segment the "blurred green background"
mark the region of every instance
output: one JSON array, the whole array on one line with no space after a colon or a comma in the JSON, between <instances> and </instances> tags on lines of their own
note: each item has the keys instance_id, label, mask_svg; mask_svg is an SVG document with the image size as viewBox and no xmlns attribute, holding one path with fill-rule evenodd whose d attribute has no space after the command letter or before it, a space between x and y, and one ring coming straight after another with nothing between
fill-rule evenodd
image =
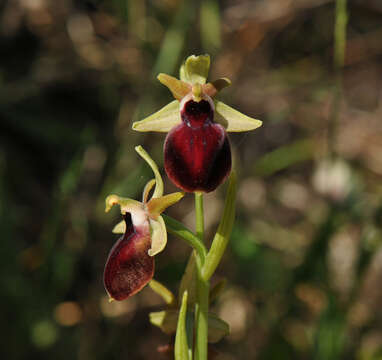
<instances>
[{"instance_id":1,"label":"blurred green background","mask_svg":"<svg viewBox=\"0 0 382 360\"><path fill-rule=\"evenodd\" d=\"M109 304L102 283L103 264L116 237L110 231L119 218L117 209L104 215L103 201L110 192L138 198L151 173L132 148L141 143L161 165L164 135L133 133L131 124L170 102L170 93L154 79L158 71L176 75L181 62L189 55L208 53L212 56L211 79L227 75L234 83L219 98L248 115L264 120L263 126L254 132L230 136L239 182L237 217L232 240L214 281L227 277L227 289L212 309L231 324L232 334L215 348L228 359L302 359L325 360L339 359L382 360L382 3L378 0L348 0L349 17L342 94L337 92L339 79L333 66L333 38L336 4L329 0L213 0L184 2L177 0L3 0L0 4L0 226L1 241L0 282L0 353L4 359L162 359L155 350L170 340L148 322L148 311L161 308L161 300L147 288L127 301ZM167 249L156 258L156 278L176 291L190 249L178 239L170 238ZM207 230L212 235L221 214L225 185L206 197ZM193 199L190 195L168 213L193 228ZM167 193L175 188L166 180Z\"/></svg>"}]
</instances>

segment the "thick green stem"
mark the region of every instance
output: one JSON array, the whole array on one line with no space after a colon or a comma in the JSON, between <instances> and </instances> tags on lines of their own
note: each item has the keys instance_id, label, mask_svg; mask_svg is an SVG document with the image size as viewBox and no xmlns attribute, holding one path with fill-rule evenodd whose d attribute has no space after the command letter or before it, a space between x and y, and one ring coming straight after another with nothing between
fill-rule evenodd
<instances>
[{"instance_id":1,"label":"thick green stem","mask_svg":"<svg viewBox=\"0 0 382 360\"><path fill-rule=\"evenodd\" d=\"M208 335L208 318L209 296L209 281L202 278L202 269L203 263L197 255L196 267L197 273L197 298L195 311L196 311L195 327L196 332L195 351L195 360L207 360L208 342L207 343ZM195 202L196 224L196 232L200 241L203 242L204 234L204 222L203 199L203 193L195 193Z\"/></svg>"}]
</instances>

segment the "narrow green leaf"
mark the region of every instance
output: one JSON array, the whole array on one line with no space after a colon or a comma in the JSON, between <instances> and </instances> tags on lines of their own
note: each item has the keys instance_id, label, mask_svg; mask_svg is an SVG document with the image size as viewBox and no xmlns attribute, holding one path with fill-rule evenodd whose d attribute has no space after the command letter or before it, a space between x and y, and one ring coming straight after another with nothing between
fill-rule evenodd
<instances>
[{"instance_id":1,"label":"narrow green leaf","mask_svg":"<svg viewBox=\"0 0 382 360\"><path fill-rule=\"evenodd\" d=\"M215 120L219 123L224 126L227 132L238 132L254 130L262 125L262 121L255 119L249 117L234 109L220 101L215 101Z\"/></svg>"},{"instance_id":2,"label":"narrow green leaf","mask_svg":"<svg viewBox=\"0 0 382 360\"><path fill-rule=\"evenodd\" d=\"M188 346L186 326L187 304L187 300L188 294L186 290L183 294L181 306L178 319L176 335L175 340L175 360L189 360L188 351Z\"/></svg>"},{"instance_id":3,"label":"narrow green leaf","mask_svg":"<svg viewBox=\"0 0 382 360\"><path fill-rule=\"evenodd\" d=\"M181 123L181 120L178 100L174 100L155 113L144 119L133 123L132 128L137 131L144 132L152 131L161 132L167 132L171 130L175 126Z\"/></svg>"},{"instance_id":4,"label":"narrow green leaf","mask_svg":"<svg viewBox=\"0 0 382 360\"><path fill-rule=\"evenodd\" d=\"M230 177L223 215L221 220L217 231L215 235L210 249L207 255L204 265L202 269L202 275L203 279L208 280L212 276L221 260L225 250L231 234L235 218L236 187L236 175L234 171L230 174Z\"/></svg>"}]
</instances>

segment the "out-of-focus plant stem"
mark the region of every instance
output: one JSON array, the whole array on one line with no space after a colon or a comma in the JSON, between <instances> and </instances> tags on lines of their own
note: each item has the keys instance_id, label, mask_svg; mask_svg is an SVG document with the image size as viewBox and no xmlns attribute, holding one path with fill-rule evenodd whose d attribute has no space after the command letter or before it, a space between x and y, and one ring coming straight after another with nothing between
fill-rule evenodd
<instances>
[{"instance_id":1,"label":"out-of-focus plant stem","mask_svg":"<svg viewBox=\"0 0 382 360\"><path fill-rule=\"evenodd\" d=\"M347 0L336 0L336 11L334 33L334 53L333 62L335 74L335 83L333 89L333 101L328 132L328 150L329 156L333 157L335 153L334 146L336 139L336 131L340 110L341 102L343 94L342 83L342 72L345 61L346 39L346 28L348 19L347 10Z\"/></svg>"},{"instance_id":2,"label":"out-of-focus plant stem","mask_svg":"<svg viewBox=\"0 0 382 360\"><path fill-rule=\"evenodd\" d=\"M195 311L195 328L196 332L195 351L195 360L207 360L208 318L209 296L209 281L202 278L202 267L203 265L201 260L197 255L197 298ZM203 193L195 193L195 202L196 224L196 233L201 242L203 241L204 235L204 221L203 198Z\"/></svg>"}]
</instances>

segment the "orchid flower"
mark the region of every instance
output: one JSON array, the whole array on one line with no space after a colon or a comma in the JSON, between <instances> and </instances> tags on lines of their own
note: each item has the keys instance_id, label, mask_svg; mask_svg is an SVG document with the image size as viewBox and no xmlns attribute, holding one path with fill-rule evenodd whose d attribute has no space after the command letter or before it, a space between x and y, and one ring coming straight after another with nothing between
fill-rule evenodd
<instances>
[{"instance_id":1,"label":"orchid flower","mask_svg":"<svg viewBox=\"0 0 382 360\"><path fill-rule=\"evenodd\" d=\"M168 132L164 145L164 157L165 171L172 182L181 189L187 192L210 192L216 189L227 177L231 170L231 151L227 133L254 130L263 123L259 120L253 119L237 111L220 101L213 99L219 91L231 84L230 79L222 78L212 82L206 83L210 65L210 57L206 55L197 56L193 55L187 58L180 70L180 80L166 74L159 74L157 78L163 84L168 87L175 99L156 113L140 121L133 123L133 130L144 132L149 131Z\"/></svg>"},{"instance_id":2,"label":"orchid flower","mask_svg":"<svg viewBox=\"0 0 382 360\"><path fill-rule=\"evenodd\" d=\"M144 188L142 202L110 194L106 199L106 213L110 210L113 205L120 205L123 220L113 228L113 233L123 233L112 248L107 259L104 271L104 286L111 300L123 300L138 292L152 279L154 272L154 256L163 250L167 242L167 235L165 223L160 214L168 207L179 201L185 194L178 192L163 196L163 182L157 167L154 162L141 146L137 146L136 150L139 154L151 167L155 175L155 179L150 180ZM149 195L155 184L155 188L149 201Z\"/></svg>"}]
</instances>

